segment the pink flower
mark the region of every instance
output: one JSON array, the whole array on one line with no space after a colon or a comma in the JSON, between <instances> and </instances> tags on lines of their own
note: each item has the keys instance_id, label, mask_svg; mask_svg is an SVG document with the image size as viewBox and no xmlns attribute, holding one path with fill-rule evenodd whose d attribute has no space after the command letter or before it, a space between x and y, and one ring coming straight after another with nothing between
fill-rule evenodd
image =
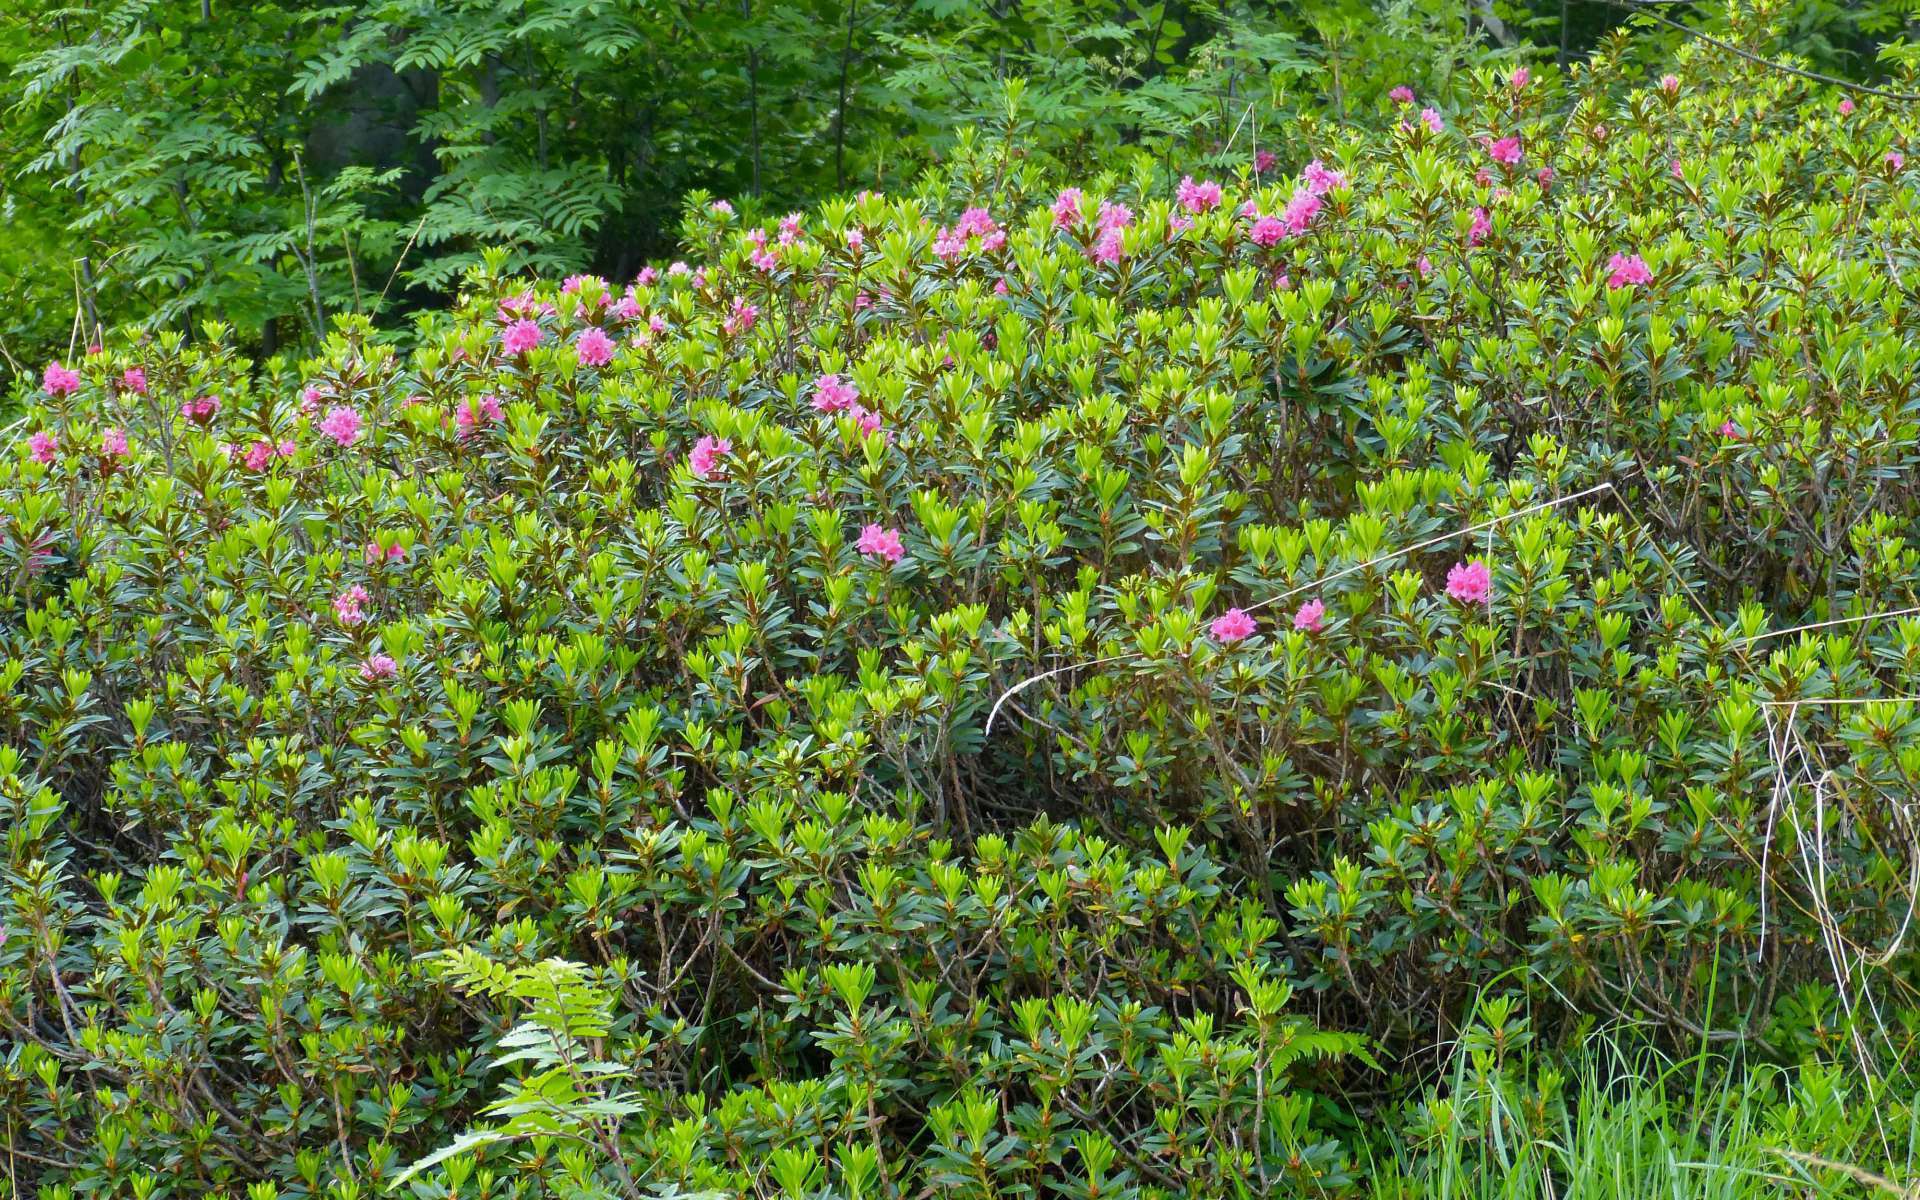
<instances>
[{"instance_id":1,"label":"pink flower","mask_svg":"<svg viewBox=\"0 0 1920 1200\"><path fill-rule=\"evenodd\" d=\"M696 478L706 479L715 474L719 460L729 454L732 448L730 441L709 435L700 438L689 455L689 467Z\"/></svg>"},{"instance_id":2,"label":"pink flower","mask_svg":"<svg viewBox=\"0 0 1920 1200\"><path fill-rule=\"evenodd\" d=\"M256 472L263 471L276 456L276 450L273 444L263 440L255 442L249 446L242 457L243 464L250 470Z\"/></svg>"},{"instance_id":3,"label":"pink flower","mask_svg":"<svg viewBox=\"0 0 1920 1200\"><path fill-rule=\"evenodd\" d=\"M1434 108L1428 107L1422 110L1420 118L1432 133L1438 134L1444 131L1445 125L1441 116Z\"/></svg>"},{"instance_id":4,"label":"pink flower","mask_svg":"<svg viewBox=\"0 0 1920 1200\"><path fill-rule=\"evenodd\" d=\"M319 423L319 431L342 447L351 446L360 436L362 420L359 413L352 406L332 406Z\"/></svg>"},{"instance_id":5,"label":"pink flower","mask_svg":"<svg viewBox=\"0 0 1920 1200\"><path fill-rule=\"evenodd\" d=\"M148 384L144 371L140 366L127 368L123 373L120 382L123 389L136 394L145 395L148 390Z\"/></svg>"},{"instance_id":6,"label":"pink flower","mask_svg":"<svg viewBox=\"0 0 1920 1200\"><path fill-rule=\"evenodd\" d=\"M126 458L130 452L127 434L121 428L108 428L102 434L102 453L110 459Z\"/></svg>"},{"instance_id":7,"label":"pink flower","mask_svg":"<svg viewBox=\"0 0 1920 1200\"><path fill-rule=\"evenodd\" d=\"M1680 88L1680 79L1675 75L1670 73L1662 76L1658 85L1661 91L1670 97L1677 95Z\"/></svg>"},{"instance_id":8,"label":"pink flower","mask_svg":"<svg viewBox=\"0 0 1920 1200\"><path fill-rule=\"evenodd\" d=\"M1425 278L1430 276L1433 270L1433 265L1430 259L1427 255L1423 254L1418 259L1416 265L1418 271L1421 277Z\"/></svg>"},{"instance_id":9,"label":"pink flower","mask_svg":"<svg viewBox=\"0 0 1920 1200\"><path fill-rule=\"evenodd\" d=\"M1234 607L1210 622L1209 631L1215 641L1229 644L1242 640L1255 632L1257 627L1254 619L1240 608Z\"/></svg>"},{"instance_id":10,"label":"pink flower","mask_svg":"<svg viewBox=\"0 0 1920 1200\"><path fill-rule=\"evenodd\" d=\"M1073 228L1081 218L1081 203L1084 195L1079 188L1068 187L1060 192L1053 203L1051 209L1056 229L1067 230Z\"/></svg>"},{"instance_id":11,"label":"pink flower","mask_svg":"<svg viewBox=\"0 0 1920 1200\"><path fill-rule=\"evenodd\" d=\"M856 545L858 552L869 557L884 558L890 563L897 563L904 557L905 551L901 535L898 530L888 529L874 523L870 523L864 526Z\"/></svg>"},{"instance_id":12,"label":"pink flower","mask_svg":"<svg viewBox=\"0 0 1920 1200\"><path fill-rule=\"evenodd\" d=\"M863 310L869 308L873 303L871 294L863 290L856 294L853 303L853 308L857 311Z\"/></svg>"},{"instance_id":13,"label":"pink flower","mask_svg":"<svg viewBox=\"0 0 1920 1200\"><path fill-rule=\"evenodd\" d=\"M667 272L668 278L680 278L690 276L691 268L683 261L676 261L669 265Z\"/></svg>"},{"instance_id":14,"label":"pink flower","mask_svg":"<svg viewBox=\"0 0 1920 1200\"><path fill-rule=\"evenodd\" d=\"M1281 214L1281 218L1290 234L1297 235L1305 232L1322 207L1322 200L1308 188L1302 188L1295 191Z\"/></svg>"},{"instance_id":15,"label":"pink flower","mask_svg":"<svg viewBox=\"0 0 1920 1200\"><path fill-rule=\"evenodd\" d=\"M53 435L43 430L33 435L29 442L31 456L34 461L44 464L51 464L56 460L57 442Z\"/></svg>"},{"instance_id":16,"label":"pink flower","mask_svg":"<svg viewBox=\"0 0 1920 1200\"><path fill-rule=\"evenodd\" d=\"M377 540L367 543L363 550L363 556L366 563L370 565L379 564L390 561L403 562L407 556L406 548L398 543L384 547Z\"/></svg>"},{"instance_id":17,"label":"pink flower","mask_svg":"<svg viewBox=\"0 0 1920 1200\"><path fill-rule=\"evenodd\" d=\"M638 286L649 287L656 283L659 277L658 269L650 265L643 268L638 274L635 281Z\"/></svg>"},{"instance_id":18,"label":"pink flower","mask_svg":"<svg viewBox=\"0 0 1920 1200\"><path fill-rule=\"evenodd\" d=\"M1415 94L1409 86L1403 84L1395 87L1388 93L1390 99L1397 105L1411 105L1415 99Z\"/></svg>"},{"instance_id":19,"label":"pink flower","mask_svg":"<svg viewBox=\"0 0 1920 1200\"><path fill-rule=\"evenodd\" d=\"M1899 151L1890 151L1886 155L1884 160L1888 168L1894 171L1902 169L1904 165L1904 155Z\"/></svg>"},{"instance_id":20,"label":"pink flower","mask_svg":"<svg viewBox=\"0 0 1920 1200\"><path fill-rule=\"evenodd\" d=\"M614 351L614 343L603 330L596 326L589 328L579 336L576 342L576 349L579 361L584 365L591 367L604 367L611 361Z\"/></svg>"},{"instance_id":21,"label":"pink flower","mask_svg":"<svg viewBox=\"0 0 1920 1200\"><path fill-rule=\"evenodd\" d=\"M1740 427L1729 417L1718 428L1719 436L1734 439L1741 437Z\"/></svg>"},{"instance_id":22,"label":"pink flower","mask_svg":"<svg viewBox=\"0 0 1920 1200\"><path fill-rule=\"evenodd\" d=\"M1522 66L1515 69L1510 76L1510 85L1515 91L1523 89L1527 86L1531 78L1529 68Z\"/></svg>"},{"instance_id":23,"label":"pink flower","mask_svg":"<svg viewBox=\"0 0 1920 1200\"><path fill-rule=\"evenodd\" d=\"M1117 264L1124 255L1124 228L1120 226L1111 226L1102 229L1092 251L1092 256L1095 261L1105 265Z\"/></svg>"},{"instance_id":24,"label":"pink flower","mask_svg":"<svg viewBox=\"0 0 1920 1200\"><path fill-rule=\"evenodd\" d=\"M1270 151L1260 150L1255 153L1254 160L1255 174L1263 174L1272 169L1277 163L1277 156Z\"/></svg>"},{"instance_id":25,"label":"pink flower","mask_svg":"<svg viewBox=\"0 0 1920 1200\"><path fill-rule=\"evenodd\" d=\"M1522 150L1521 139L1517 136L1510 136L1488 142L1487 149L1490 157L1496 162L1509 167L1517 166L1522 158Z\"/></svg>"},{"instance_id":26,"label":"pink flower","mask_svg":"<svg viewBox=\"0 0 1920 1200\"><path fill-rule=\"evenodd\" d=\"M359 672L362 679L371 682L391 678L397 673L397 664L393 658L383 653L374 653L362 665Z\"/></svg>"},{"instance_id":27,"label":"pink flower","mask_svg":"<svg viewBox=\"0 0 1920 1200\"><path fill-rule=\"evenodd\" d=\"M219 399L210 395L204 395L195 399L184 402L181 407L181 415L199 425L204 427L209 423L220 407Z\"/></svg>"},{"instance_id":28,"label":"pink flower","mask_svg":"<svg viewBox=\"0 0 1920 1200\"><path fill-rule=\"evenodd\" d=\"M1485 208L1476 206L1473 211L1471 224L1468 237L1469 245L1478 245L1482 243L1490 232L1491 226L1490 216Z\"/></svg>"},{"instance_id":29,"label":"pink flower","mask_svg":"<svg viewBox=\"0 0 1920 1200\"><path fill-rule=\"evenodd\" d=\"M322 388L310 385L303 389L301 407L303 414L310 415L319 408L326 395Z\"/></svg>"},{"instance_id":30,"label":"pink flower","mask_svg":"<svg viewBox=\"0 0 1920 1200\"><path fill-rule=\"evenodd\" d=\"M863 435L870 435L881 431L882 425L882 420L879 414L858 404L853 404L849 411Z\"/></svg>"},{"instance_id":31,"label":"pink flower","mask_svg":"<svg viewBox=\"0 0 1920 1200\"><path fill-rule=\"evenodd\" d=\"M853 407L859 396L858 388L851 382L843 382L837 374L824 374L815 381L815 396L811 404L815 410L828 413L838 412Z\"/></svg>"},{"instance_id":32,"label":"pink flower","mask_svg":"<svg viewBox=\"0 0 1920 1200\"><path fill-rule=\"evenodd\" d=\"M642 311L636 295L630 290L614 305L613 314L616 319L623 321L630 321L636 319Z\"/></svg>"},{"instance_id":33,"label":"pink flower","mask_svg":"<svg viewBox=\"0 0 1920 1200\"><path fill-rule=\"evenodd\" d=\"M1298 608L1293 618L1293 626L1295 630L1312 633L1322 632L1325 627L1325 606L1322 600L1316 598L1305 602Z\"/></svg>"},{"instance_id":34,"label":"pink flower","mask_svg":"<svg viewBox=\"0 0 1920 1200\"><path fill-rule=\"evenodd\" d=\"M996 281L994 288L994 293L998 296L1006 297L1009 293L1009 287L1006 279L1003 277Z\"/></svg>"},{"instance_id":35,"label":"pink flower","mask_svg":"<svg viewBox=\"0 0 1920 1200\"><path fill-rule=\"evenodd\" d=\"M1641 256L1615 253L1608 262L1609 274L1607 282L1609 289L1616 289L1633 284L1645 284L1651 282L1652 276L1649 268Z\"/></svg>"},{"instance_id":36,"label":"pink flower","mask_svg":"<svg viewBox=\"0 0 1920 1200\"><path fill-rule=\"evenodd\" d=\"M456 435L462 439L479 427L499 422L505 417L499 398L491 394L484 394L457 406L455 412Z\"/></svg>"},{"instance_id":37,"label":"pink flower","mask_svg":"<svg viewBox=\"0 0 1920 1200\"><path fill-rule=\"evenodd\" d=\"M1542 166L1536 173L1536 178L1539 184L1543 189L1549 186L1553 182L1555 175L1551 167Z\"/></svg>"},{"instance_id":38,"label":"pink flower","mask_svg":"<svg viewBox=\"0 0 1920 1200\"><path fill-rule=\"evenodd\" d=\"M1254 222L1249 236L1257 246L1270 247L1276 244L1286 236L1287 225L1279 218L1271 216L1259 216Z\"/></svg>"},{"instance_id":39,"label":"pink flower","mask_svg":"<svg viewBox=\"0 0 1920 1200\"><path fill-rule=\"evenodd\" d=\"M1177 190L1177 200L1181 207L1191 214L1200 215L1219 207L1224 196L1221 185L1211 180L1198 183L1189 175L1183 178Z\"/></svg>"},{"instance_id":40,"label":"pink flower","mask_svg":"<svg viewBox=\"0 0 1920 1200\"><path fill-rule=\"evenodd\" d=\"M864 232L857 227L851 227L846 232L845 241L849 250L856 256L860 254L864 245Z\"/></svg>"},{"instance_id":41,"label":"pink flower","mask_svg":"<svg viewBox=\"0 0 1920 1200\"><path fill-rule=\"evenodd\" d=\"M1838 105L1838 110L1842 116L1849 115L1854 111L1855 107L1853 101L1849 98L1843 98Z\"/></svg>"},{"instance_id":42,"label":"pink flower","mask_svg":"<svg viewBox=\"0 0 1920 1200\"><path fill-rule=\"evenodd\" d=\"M1446 592L1449 597L1463 604L1476 603L1485 604L1490 602L1492 582L1490 570L1483 561L1476 559L1468 562L1457 564L1449 570L1446 581Z\"/></svg>"},{"instance_id":43,"label":"pink flower","mask_svg":"<svg viewBox=\"0 0 1920 1200\"><path fill-rule=\"evenodd\" d=\"M991 217L988 209L981 206L973 206L964 211L960 220L954 228L964 236L986 236L996 231L998 227Z\"/></svg>"},{"instance_id":44,"label":"pink flower","mask_svg":"<svg viewBox=\"0 0 1920 1200\"><path fill-rule=\"evenodd\" d=\"M344 626L356 626L364 622L366 616L361 607L368 602L369 596L364 587L356 584L351 586L341 593L333 600L332 605L337 621Z\"/></svg>"},{"instance_id":45,"label":"pink flower","mask_svg":"<svg viewBox=\"0 0 1920 1200\"><path fill-rule=\"evenodd\" d=\"M732 312L723 323L723 330L730 336L736 336L750 331L756 322L759 314L757 306L750 304L740 297L735 297Z\"/></svg>"},{"instance_id":46,"label":"pink flower","mask_svg":"<svg viewBox=\"0 0 1920 1200\"><path fill-rule=\"evenodd\" d=\"M1308 192L1314 197L1319 197L1330 191L1345 188L1348 181L1344 172L1326 168L1320 159L1315 159L1310 161L1302 171L1302 179Z\"/></svg>"},{"instance_id":47,"label":"pink flower","mask_svg":"<svg viewBox=\"0 0 1920 1200\"><path fill-rule=\"evenodd\" d=\"M47 395L57 397L71 394L80 387L81 381L78 374L56 361L48 363L43 374L43 389Z\"/></svg>"},{"instance_id":48,"label":"pink flower","mask_svg":"<svg viewBox=\"0 0 1920 1200\"><path fill-rule=\"evenodd\" d=\"M999 228L985 207L974 206L964 211L959 221L950 229L943 227L937 230L933 248L936 254L944 260L953 258L965 252L970 238L979 236L981 250L991 253L1003 248L1006 240L1005 232Z\"/></svg>"},{"instance_id":49,"label":"pink flower","mask_svg":"<svg viewBox=\"0 0 1920 1200\"><path fill-rule=\"evenodd\" d=\"M544 332L537 323L529 319L521 318L508 325L501 335L502 346L506 353L513 355L521 354L539 345L544 337Z\"/></svg>"},{"instance_id":50,"label":"pink flower","mask_svg":"<svg viewBox=\"0 0 1920 1200\"><path fill-rule=\"evenodd\" d=\"M1684 179L1683 165L1680 159L1676 158L1670 162L1670 172L1673 177L1677 179Z\"/></svg>"},{"instance_id":51,"label":"pink flower","mask_svg":"<svg viewBox=\"0 0 1920 1200\"><path fill-rule=\"evenodd\" d=\"M717 216L730 216L734 214L733 206L726 199L720 199L712 202L709 206L710 212Z\"/></svg>"}]
</instances>

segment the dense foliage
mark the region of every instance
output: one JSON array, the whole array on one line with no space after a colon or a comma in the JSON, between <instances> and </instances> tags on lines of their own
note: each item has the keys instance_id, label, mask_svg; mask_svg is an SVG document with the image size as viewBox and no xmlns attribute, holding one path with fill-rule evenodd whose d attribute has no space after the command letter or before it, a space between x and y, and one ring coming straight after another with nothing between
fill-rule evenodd
<instances>
[{"instance_id":1,"label":"dense foliage","mask_svg":"<svg viewBox=\"0 0 1920 1200\"><path fill-rule=\"evenodd\" d=\"M1338 1194L1370 1134L1455 1046L1547 1128L1551 1080L1500 1076L1510 1050L1573 1044L1603 1015L1659 1041L1807 1069L1824 1159L1863 1154L1896 1102L1876 1081L1908 1052L1920 657L1912 461L1920 430L1912 112L1702 49L1648 80L1604 55L1573 85L1551 70L1481 72L1460 107L1402 93L1382 134L1326 130L1226 175L1060 178L1016 145L974 146L909 192L841 200L765 226L703 201L685 219L686 261L624 279L529 277L490 252L400 354L361 318L343 321L298 380L250 369L224 327L126 340L40 370L22 436L0 466L0 805L6 805L0 1035L9 1171L55 1195L372 1197L404 1174L422 1196ZM1479 1102L1459 1083L1408 1119L1457 1136Z\"/></svg>"},{"instance_id":2,"label":"dense foliage","mask_svg":"<svg viewBox=\"0 0 1920 1200\"><path fill-rule=\"evenodd\" d=\"M0 314L0 348L14 369L89 344L97 327L135 320L187 333L216 318L263 356L316 345L335 314L401 315L449 292L487 244L512 248L514 269L631 277L644 256L668 251L682 198L691 188L757 200L775 215L844 189L896 187L950 152L964 131L1004 120L1004 81L1024 79L1024 146L1075 173L1126 146L1186 162L1268 146L1300 111L1366 120L1397 82L1447 96L1463 67L1505 57L1582 54L1623 11L1587 0L1172 0L1146 5L1104 0L751 0L665 5L603 0L460 4L402 0L333 4L196 0L0 0L0 274L11 302ZM1900 27L1902 0L1797 0L1778 9L1774 33L1825 69L1871 71L1875 43Z\"/></svg>"}]
</instances>

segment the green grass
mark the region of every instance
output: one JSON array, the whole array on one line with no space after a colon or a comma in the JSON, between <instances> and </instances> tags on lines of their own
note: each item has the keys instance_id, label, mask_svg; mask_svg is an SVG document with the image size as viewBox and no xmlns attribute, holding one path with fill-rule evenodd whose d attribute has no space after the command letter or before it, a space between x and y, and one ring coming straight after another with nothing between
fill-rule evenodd
<instances>
[{"instance_id":1,"label":"green grass","mask_svg":"<svg viewBox=\"0 0 1920 1200\"><path fill-rule=\"evenodd\" d=\"M1442 1100L1429 1103L1408 1134L1371 1164L1372 1194L1382 1200L1732 1200L1867 1196L1920 1198L1920 1124L1914 1120L1913 1086L1868 1088L1855 1072L1765 1067L1738 1069L1724 1059L1665 1060L1602 1040L1563 1087L1552 1073L1540 1076L1459 1070Z\"/></svg>"}]
</instances>

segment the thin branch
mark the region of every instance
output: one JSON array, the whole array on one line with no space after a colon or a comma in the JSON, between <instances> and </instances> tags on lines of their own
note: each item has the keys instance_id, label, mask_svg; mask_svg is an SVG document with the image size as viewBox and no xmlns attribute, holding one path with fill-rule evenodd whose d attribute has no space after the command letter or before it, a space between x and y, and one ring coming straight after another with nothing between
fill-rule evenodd
<instances>
[{"instance_id":1,"label":"thin branch","mask_svg":"<svg viewBox=\"0 0 1920 1200\"><path fill-rule=\"evenodd\" d=\"M1736 45L1675 20L1658 11L1646 0L1602 0L1610 5L1646 16L1687 36L1714 46L1755 64L1788 74L1857 92L1904 102L1920 102L1920 94L1896 92L1799 67L1750 52Z\"/></svg>"}]
</instances>

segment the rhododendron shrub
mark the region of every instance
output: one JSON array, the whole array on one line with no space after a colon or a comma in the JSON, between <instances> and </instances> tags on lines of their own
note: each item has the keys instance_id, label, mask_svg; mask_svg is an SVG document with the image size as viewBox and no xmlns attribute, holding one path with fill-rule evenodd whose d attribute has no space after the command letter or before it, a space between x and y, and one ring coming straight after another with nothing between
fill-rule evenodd
<instances>
[{"instance_id":1,"label":"rhododendron shrub","mask_svg":"<svg viewBox=\"0 0 1920 1200\"><path fill-rule=\"evenodd\" d=\"M217 338L113 343L38 386L0 476L0 803L7 805L0 1020L11 1146L69 1193L372 1194L414 1162L425 1195L640 1193L637 1189L907 1195L1318 1193L1344 1186L1352 1112L1391 1072L1427 1064L1490 989L1525 1001L1542 1047L1577 1037L1594 1013L1779 1058L1887 1049L1831 991L1879 986L1868 958L1898 944L1913 845L1920 641L1915 589L1916 310L1906 296L1920 241L1884 155L1914 133L1900 109L1841 122L1830 94L1701 53L1670 98L1597 69L1577 96L1557 74L1486 76L1474 102L1371 138L1326 133L1263 170L1068 181L968 155L913 193L836 202L772 226L694 204L685 262L629 280L509 278L494 255L405 354L349 321L297 380L246 369ZM1525 147L1523 165L1484 185L1488 137Z\"/></svg>"}]
</instances>

